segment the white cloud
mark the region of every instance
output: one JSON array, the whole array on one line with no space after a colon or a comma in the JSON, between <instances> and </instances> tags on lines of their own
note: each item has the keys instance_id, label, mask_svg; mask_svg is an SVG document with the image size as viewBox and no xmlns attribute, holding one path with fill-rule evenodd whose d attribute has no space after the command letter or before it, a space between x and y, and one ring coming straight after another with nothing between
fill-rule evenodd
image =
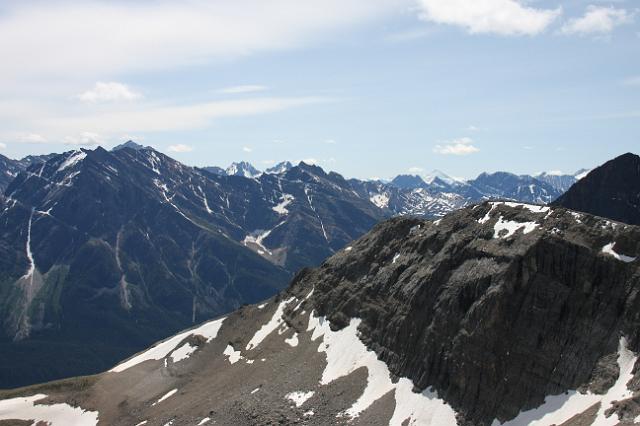
<instances>
[{"instance_id":1,"label":"white cloud","mask_svg":"<svg viewBox=\"0 0 640 426\"><path fill-rule=\"evenodd\" d=\"M214 120L227 117L243 117L277 112L309 105L338 101L334 99L319 97L301 97L299 98L251 98L239 100L230 100L172 106L148 104L136 104L126 108L114 108L107 111L84 111L67 116L51 112L46 116L35 121L33 125L40 126L43 130L37 129L46 134L72 134L80 129L89 129L94 133L116 135L138 133L204 128Z\"/></svg>"},{"instance_id":2,"label":"white cloud","mask_svg":"<svg viewBox=\"0 0 640 426\"><path fill-rule=\"evenodd\" d=\"M446 155L466 155L474 153L479 151L479 148L473 145L474 141L470 138L466 137L462 137L464 138L455 139L451 141L447 141L442 144L436 145L433 150L436 153Z\"/></svg>"},{"instance_id":3,"label":"white cloud","mask_svg":"<svg viewBox=\"0 0 640 426\"><path fill-rule=\"evenodd\" d=\"M313 158L305 158L307 159L302 159L301 162L303 162L306 164L311 165L315 165L319 163L319 162L317 159Z\"/></svg>"},{"instance_id":4,"label":"white cloud","mask_svg":"<svg viewBox=\"0 0 640 426\"><path fill-rule=\"evenodd\" d=\"M0 149L6 149L7 147L8 146L4 143L0 142Z\"/></svg>"},{"instance_id":5,"label":"white cloud","mask_svg":"<svg viewBox=\"0 0 640 426\"><path fill-rule=\"evenodd\" d=\"M238 86L234 86L221 89L217 92L225 94L235 94L250 93L259 92L263 91L268 90L268 86L256 85L242 85Z\"/></svg>"},{"instance_id":6,"label":"white cloud","mask_svg":"<svg viewBox=\"0 0 640 426\"><path fill-rule=\"evenodd\" d=\"M96 133L90 132L82 132L77 136L68 136L63 139L63 143L66 145L83 146L95 146L99 145L104 144L104 140L102 136Z\"/></svg>"},{"instance_id":7,"label":"white cloud","mask_svg":"<svg viewBox=\"0 0 640 426\"><path fill-rule=\"evenodd\" d=\"M131 101L139 99L143 96L142 95L130 89L127 85L116 82L97 82L93 88L77 96L81 101L89 103Z\"/></svg>"},{"instance_id":8,"label":"white cloud","mask_svg":"<svg viewBox=\"0 0 640 426\"><path fill-rule=\"evenodd\" d=\"M246 146L245 145L242 149L243 152L248 153L250 153L254 150L251 148Z\"/></svg>"},{"instance_id":9,"label":"white cloud","mask_svg":"<svg viewBox=\"0 0 640 426\"><path fill-rule=\"evenodd\" d=\"M424 169L420 167L414 166L415 167L410 167L408 170L409 173L414 174L419 174L423 172L424 170Z\"/></svg>"},{"instance_id":10,"label":"white cloud","mask_svg":"<svg viewBox=\"0 0 640 426\"><path fill-rule=\"evenodd\" d=\"M337 144L337 141L333 139L327 139L323 141L325 144L329 144L332 145Z\"/></svg>"},{"instance_id":11,"label":"white cloud","mask_svg":"<svg viewBox=\"0 0 640 426\"><path fill-rule=\"evenodd\" d=\"M474 125L470 125L469 127L468 125L468 131L473 132L481 131L480 130L480 128Z\"/></svg>"},{"instance_id":12,"label":"white cloud","mask_svg":"<svg viewBox=\"0 0 640 426\"><path fill-rule=\"evenodd\" d=\"M167 148L169 152L180 153L184 153L191 152L193 151L193 147L189 145L183 144L174 144L176 145L171 145Z\"/></svg>"},{"instance_id":13,"label":"white cloud","mask_svg":"<svg viewBox=\"0 0 640 426\"><path fill-rule=\"evenodd\" d=\"M407 0L270 0L205 1L197 0L182 2L163 0L142 2L61 0L53 2L4 2L0 16L0 58L12 58L0 67L0 80L8 88L19 78L29 79L34 76L71 77L103 76L197 65L236 58L263 52L296 48L334 38L355 27L400 13Z\"/></svg>"},{"instance_id":14,"label":"white cloud","mask_svg":"<svg viewBox=\"0 0 640 426\"><path fill-rule=\"evenodd\" d=\"M624 9L619 9L612 7L603 7L591 5L588 6L584 16L570 20L562 27L561 32L564 34L575 34L583 36L588 35L605 35L611 33L615 27L634 21L632 15Z\"/></svg>"},{"instance_id":15,"label":"white cloud","mask_svg":"<svg viewBox=\"0 0 640 426\"><path fill-rule=\"evenodd\" d=\"M18 138L19 142L33 144L41 144L46 143L48 142L46 138L41 135L32 133L30 134L26 134L18 136Z\"/></svg>"},{"instance_id":16,"label":"white cloud","mask_svg":"<svg viewBox=\"0 0 640 426\"><path fill-rule=\"evenodd\" d=\"M549 26L562 12L561 8L553 9L544 9L529 7L516 0L418 0L422 10L421 17L425 20L441 24L457 25L464 28L471 33L492 33L502 35L534 35L544 32Z\"/></svg>"}]
</instances>

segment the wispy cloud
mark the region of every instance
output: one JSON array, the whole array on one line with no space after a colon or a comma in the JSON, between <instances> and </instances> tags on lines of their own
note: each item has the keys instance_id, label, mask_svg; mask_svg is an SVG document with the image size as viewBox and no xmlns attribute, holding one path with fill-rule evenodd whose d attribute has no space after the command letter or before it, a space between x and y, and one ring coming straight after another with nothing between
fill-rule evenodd
<instances>
[{"instance_id":1,"label":"wispy cloud","mask_svg":"<svg viewBox=\"0 0 640 426\"><path fill-rule=\"evenodd\" d=\"M415 166L408 168L408 172L414 174L419 174L423 172L424 170L423 168Z\"/></svg>"},{"instance_id":2,"label":"wispy cloud","mask_svg":"<svg viewBox=\"0 0 640 426\"><path fill-rule=\"evenodd\" d=\"M254 150L251 148L246 146L245 145L242 149L243 152L248 153L250 153Z\"/></svg>"},{"instance_id":3,"label":"wispy cloud","mask_svg":"<svg viewBox=\"0 0 640 426\"><path fill-rule=\"evenodd\" d=\"M99 134L85 131L76 136L68 136L63 139L63 143L66 145L81 146L96 146L105 144L105 139Z\"/></svg>"},{"instance_id":4,"label":"wispy cloud","mask_svg":"<svg viewBox=\"0 0 640 426\"><path fill-rule=\"evenodd\" d=\"M467 155L480 151L474 144L474 142L471 138L465 137L456 139L439 144L434 147L433 152L444 155Z\"/></svg>"},{"instance_id":5,"label":"wispy cloud","mask_svg":"<svg viewBox=\"0 0 640 426\"><path fill-rule=\"evenodd\" d=\"M130 2L122 2L66 0L59 2L3 2L0 30L0 40L9 41L0 43L0 57L13 59L4 62L0 70L0 79L15 84L17 78L39 76L78 76L85 79L88 75L121 75L125 73L183 67L236 58L258 53L296 48L334 37L344 31L394 14L404 2L399 0L274 0L267 4L262 0L220 1L213 2L199 1L177 2L167 0Z\"/></svg>"},{"instance_id":6,"label":"wispy cloud","mask_svg":"<svg viewBox=\"0 0 640 426\"><path fill-rule=\"evenodd\" d=\"M235 94L252 93L264 91L268 90L268 86L258 85L241 85L235 86L225 88L218 90L219 93L228 94Z\"/></svg>"},{"instance_id":7,"label":"wispy cloud","mask_svg":"<svg viewBox=\"0 0 640 426\"><path fill-rule=\"evenodd\" d=\"M7 147L8 146L4 143L0 142L0 149L6 149Z\"/></svg>"},{"instance_id":8,"label":"wispy cloud","mask_svg":"<svg viewBox=\"0 0 640 426\"><path fill-rule=\"evenodd\" d=\"M323 141L326 144L334 145L337 144L337 141L333 139L327 139Z\"/></svg>"},{"instance_id":9,"label":"wispy cloud","mask_svg":"<svg viewBox=\"0 0 640 426\"><path fill-rule=\"evenodd\" d=\"M564 34L574 35L573 34L584 36L589 35L606 35L610 33L618 26L629 23L633 21L633 15L625 9L620 9L612 7L605 7L589 5L583 17L571 19L562 27L561 32Z\"/></svg>"},{"instance_id":10,"label":"wispy cloud","mask_svg":"<svg viewBox=\"0 0 640 426\"><path fill-rule=\"evenodd\" d=\"M389 42L394 43L398 43L409 42L425 38L434 33L434 30L431 28L412 28L410 29L396 32L386 35L384 39Z\"/></svg>"},{"instance_id":11,"label":"wispy cloud","mask_svg":"<svg viewBox=\"0 0 640 426\"><path fill-rule=\"evenodd\" d=\"M422 10L421 18L434 23L453 25L462 27L472 34L485 34L492 33L506 36L517 35L536 35L545 31L562 13L561 8L553 9L544 9L525 6L522 2L514 0L487 0L479 1L457 0L418 0Z\"/></svg>"},{"instance_id":12,"label":"wispy cloud","mask_svg":"<svg viewBox=\"0 0 640 426\"><path fill-rule=\"evenodd\" d=\"M18 141L22 143L39 144L47 143L48 141L46 138L39 134L31 133L27 134L23 134L18 136Z\"/></svg>"},{"instance_id":13,"label":"wispy cloud","mask_svg":"<svg viewBox=\"0 0 640 426\"><path fill-rule=\"evenodd\" d=\"M635 87L640 87L640 75L636 76L629 77L623 80L622 83L624 86Z\"/></svg>"},{"instance_id":14,"label":"wispy cloud","mask_svg":"<svg viewBox=\"0 0 640 426\"><path fill-rule=\"evenodd\" d=\"M142 98L141 94L134 91L126 85L118 82L97 82L93 88L77 96L81 101L89 103L111 102L126 101L132 101Z\"/></svg>"},{"instance_id":15,"label":"wispy cloud","mask_svg":"<svg viewBox=\"0 0 640 426\"><path fill-rule=\"evenodd\" d=\"M39 133L58 135L72 134L86 129L99 134L111 135L205 128L214 120L229 117L242 117L273 113L320 103L336 102L336 99L322 97L264 98L230 100L172 106L148 104L140 104L132 105L128 108L120 108L97 112L89 111L66 116L59 116L52 111L48 117L37 120L32 125L40 126Z\"/></svg>"},{"instance_id":16,"label":"wispy cloud","mask_svg":"<svg viewBox=\"0 0 640 426\"><path fill-rule=\"evenodd\" d=\"M176 145L171 145L167 148L169 152L178 153L186 153L191 152L195 149L192 146L184 144L174 144Z\"/></svg>"}]
</instances>

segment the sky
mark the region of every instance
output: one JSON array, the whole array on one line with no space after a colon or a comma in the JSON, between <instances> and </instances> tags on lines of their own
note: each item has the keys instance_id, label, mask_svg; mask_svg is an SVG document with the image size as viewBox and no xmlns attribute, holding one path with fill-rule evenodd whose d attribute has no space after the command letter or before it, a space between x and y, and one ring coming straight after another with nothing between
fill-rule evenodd
<instances>
[{"instance_id":1,"label":"sky","mask_svg":"<svg viewBox=\"0 0 640 426\"><path fill-rule=\"evenodd\" d=\"M244 159L263 169L283 160L312 162L351 178L389 178L402 173L427 174L435 168L458 178L472 178L482 172L503 170L523 174L551 171L570 173L582 168L592 168L624 152L640 152L640 0L529 0L189 0L180 2L161 0L3 0L0 9L0 153L11 158L100 146L108 149L131 138L193 166L227 165Z\"/></svg>"}]
</instances>

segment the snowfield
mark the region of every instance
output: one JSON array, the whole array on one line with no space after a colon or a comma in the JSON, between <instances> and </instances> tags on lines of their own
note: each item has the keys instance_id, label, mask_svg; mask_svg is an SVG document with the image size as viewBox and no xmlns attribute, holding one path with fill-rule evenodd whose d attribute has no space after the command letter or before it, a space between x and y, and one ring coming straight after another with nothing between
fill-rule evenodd
<instances>
[{"instance_id":1,"label":"snowfield","mask_svg":"<svg viewBox=\"0 0 640 426\"><path fill-rule=\"evenodd\" d=\"M42 422L50 426L95 426L98 422L98 412L86 411L80 408L74 407L67 404L55 404L49 405L37 404L38 401L48 397L44 394L37 394L32 396L9 399L0 401L0 420L18 419L19 420L33 420L35 423Z\"/></svg>"}]
</instances>

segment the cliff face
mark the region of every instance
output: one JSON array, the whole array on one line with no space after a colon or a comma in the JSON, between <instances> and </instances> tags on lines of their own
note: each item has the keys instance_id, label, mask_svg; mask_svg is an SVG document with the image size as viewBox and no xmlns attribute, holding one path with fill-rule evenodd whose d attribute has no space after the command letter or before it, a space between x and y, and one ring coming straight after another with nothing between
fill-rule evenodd
<instances>
[{"instance_id":1,"label":"cliff face","mask_svg":"<svg viewBox=\"0 0 640 426\"><path fill-rule=\"evenodd\" d=\"M432 387L459 412L461 424L488 424L494 418L504 421L515 417L520 412L542 404L546 395L554 395L589 383L599 359L616 351L620 336L626 336L632 349L639 350L640 274L635 256L640 252L640 230L587 215L581 215L565 210L490 203L451 214L435 224L407 219L395 219L382 224L356 243L350 251L334 256L320 268L300 276L293 288L316 288L312 298L319 315L325 315L336 329L346 326L352 317L361 318L361 339L386 362L393 373L411 378L419 389Z\"/></svg>"},{"instance_id":2,"label":"cliff face","mask_svg":"<svg viewBox=\"0 0 640 426\"><path fill-rule=\"evenodd\" d=\"M616 158L591 171L588 175L576 183L564 194L552 203L559 206L596 215L631 224L640 225L640 156L628 153Z\"/></svg>"}]
</instances>

